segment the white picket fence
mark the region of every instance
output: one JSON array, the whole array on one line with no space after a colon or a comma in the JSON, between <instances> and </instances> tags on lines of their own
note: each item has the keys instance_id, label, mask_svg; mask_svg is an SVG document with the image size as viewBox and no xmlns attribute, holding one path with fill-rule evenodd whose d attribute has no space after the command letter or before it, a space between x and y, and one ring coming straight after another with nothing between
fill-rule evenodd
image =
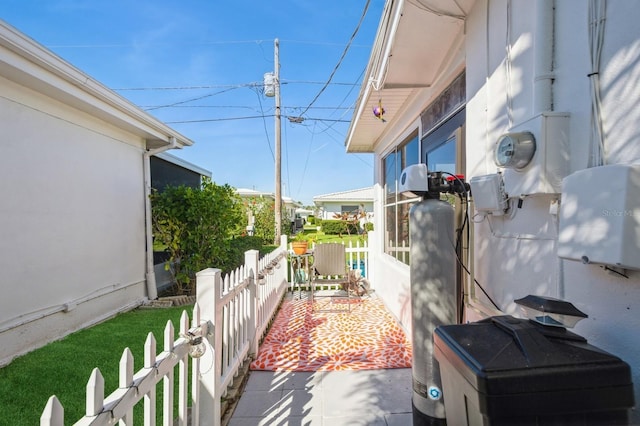
<instances>
[{"instance_id":1,"label":"white picket fence","mask_svg":"<svg viewBox=\"0 0 640 426\"><path fill-rule=\"evenodd\" d=\"M257 250L245 252L245 264L223 278L219 269L206 269L197 274L197 294L190 329L188 315L184 311L180 319L179 336L176 340L173 324L169 321L164 330L163 351L157 354L155 337L150 332L144 346L144 366L137 372L133 372L134 360L129 348L124 349L119 366L119 387L105 398L104 379L99 369L93 369L86 388L86 414L74 425L133 425L133 408L140 400L144 399L144 425L156 425L156 387L163 381L162 425L173 425L175 419L179 425L219 425L221 420L220 398L224 396L229 385L248 356L257 352L258 342L265 332L287 288L287 256L285 235L279 248L260 259ZM40 426L64 426L64 409L55 394L49 398L41 417ZM188 353L195 348L200 338L206 350L201 358L191 358ZM174 375L177 368L178 408L174 414ZM188 375L190 358L192 374L190 382Z\"/></svg>"}]
</instances>

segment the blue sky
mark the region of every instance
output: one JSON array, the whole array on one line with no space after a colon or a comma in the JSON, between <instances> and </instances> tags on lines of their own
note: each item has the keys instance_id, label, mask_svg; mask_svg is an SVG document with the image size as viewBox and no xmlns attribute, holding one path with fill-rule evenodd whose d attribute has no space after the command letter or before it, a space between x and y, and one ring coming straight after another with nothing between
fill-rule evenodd
<instances>
[{"instance_id":1,"label":"blue sky","mask_svg":"<svg viewBox=\"0 0 640 426\"><path fill-rule=\"evenodd\" d=\"M316 195L365 187L373 184L373 156L369 154L346 154L344 142L384 4L383 0L372 0L356 35L342 60L345 50L363 15L368 0L335 1L287 0L272 1L238 0L229 1L195 0L172 1L160 0L2 0L0 7L1 18L78 68L136 104L194 141L194 146L170 153L211 171L216 183L274 192L274 98L263 96L263 73L274 71L274 39L279 38L282 118L282 181L285 194L308 205ZM288 117L304 117L303 123L291 123Z\"/></svg>"}]
</instances>

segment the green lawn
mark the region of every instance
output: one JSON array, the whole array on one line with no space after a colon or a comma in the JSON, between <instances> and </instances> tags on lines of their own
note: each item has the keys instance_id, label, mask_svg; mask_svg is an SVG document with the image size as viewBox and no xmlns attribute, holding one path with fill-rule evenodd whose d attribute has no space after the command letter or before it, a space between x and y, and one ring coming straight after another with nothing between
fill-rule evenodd
<instances>
[{"instance_id":1,"label":"green lawn","mask_svg":"<svg viewBox=\"0 0 640 426\"><path fill-rule=\"evenodd\" d=\"M162 350L164 329L168 320L172 321L177 333L181 312L185 309L191 318L192 306L158 309L139 309L121 314L110 320L85 330L74 333L61 340L48 345L16 359L11 364L0 369L0 404L1 410L0 425L36 425L49 397L54 394L58 397L65 409L65 423L70 424L74 423L84 415L85 405L85 388L90 375L94 367L98 367L105 379L105 397L118 387L119 360L125 347L129 347L133 354L136 372L143 366L144 343L148 333L153 332L157 342L158 353ZM137 424L141 424L142 403L138 403L135 413ZM161 398L162 386L157 387L157 398ZM162 407L160 401L156 409L161 417Z\"/></svg>"},{"instance_id":2,"label":"green lawn","mask_svg":"<svg viewBox=\"0 0 640 426\"><path fill-rule=\"evenodd\" d=\"M316 243L343 242L348 245L350 241L352 241L354 248L359 240L361 247L367 239L366 235L351 235L343 234L342 238L339 235L327 234L321 231L317 231L315 226L309 225L305 225L303 232L313 241Z\"/></svg>"}]
</instances>

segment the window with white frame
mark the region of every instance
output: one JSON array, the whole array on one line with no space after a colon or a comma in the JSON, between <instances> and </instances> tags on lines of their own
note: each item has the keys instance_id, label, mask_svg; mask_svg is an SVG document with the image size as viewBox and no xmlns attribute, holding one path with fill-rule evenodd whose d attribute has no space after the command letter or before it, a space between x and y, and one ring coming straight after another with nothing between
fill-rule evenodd
<instances>
[{"instance_id":1,"label":"window with white frame","mask_svg":"<svg viewBox=\"0 0 640 426\"><path fill-rule=\"evenodd\" d=\"M385 216L385 253L390 255L405 263L409 264L409 207L417 200L398 193L398 183L402 170L408 166L419 163L419 143L418 132L416 131L399 145L383 159L385 192L385 202L384 206Z\"/></svg>"},{"instance_id":2,"label":"window with white frame","mask_svg":"<svg viewBox=\"0 0 640 426\"><path fill-rule=\"evenodd\" d=\"M385 240L384 249L386 253L407 264L410 264L409 239L409 209L419 199L406 196L398 193L398 183L402 170L408 166L422 162L426 163L429 171L440 171L454 174L464 171L464 135L466 87L465 72L461 72L451 83L421 114L422 137L418 136L418 130L402 141L388 154L383 159L385 198L384 204L385 222Z\"/></svg>"}]
</instances>

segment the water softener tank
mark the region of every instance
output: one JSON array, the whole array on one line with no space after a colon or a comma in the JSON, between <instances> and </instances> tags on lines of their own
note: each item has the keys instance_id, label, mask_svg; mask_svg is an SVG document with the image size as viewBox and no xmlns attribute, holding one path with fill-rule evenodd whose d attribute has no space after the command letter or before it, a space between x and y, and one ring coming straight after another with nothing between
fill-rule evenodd
<instances>
[{"instance_id":1,"label":"water softener tank","mask_svg":"<svg viewBox=\"0 0 640 426\"><path fill-rule=\"evenodd\" d=\"M439 366L434 357L433 334L436 327L456 323L456 284L454 228L454 209L449 203L439 200L435 194L412 206L409 215L410 241L410 275L412 310L412 328L413 362L412 368L413 384L412 404L413 408L413 425L446 425L446 420Z\"/></svg>"}]
</instances>

